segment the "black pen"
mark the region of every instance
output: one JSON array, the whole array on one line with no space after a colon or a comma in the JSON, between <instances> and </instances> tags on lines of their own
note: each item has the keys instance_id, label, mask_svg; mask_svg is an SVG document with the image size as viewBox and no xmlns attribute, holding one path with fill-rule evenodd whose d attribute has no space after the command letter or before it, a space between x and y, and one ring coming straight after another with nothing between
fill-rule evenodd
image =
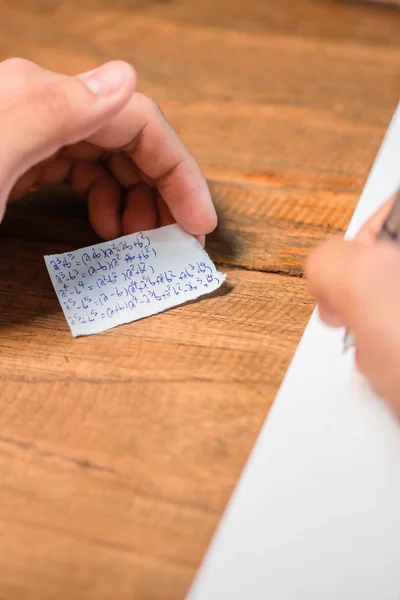
<instances>
[{"instance_id":1,"label":"black pen","mask_svg":"<svg viewBox=\"0 0 400 600\"><path fill-rule=\"evenodd\" d=\"M394 200L394 202L390 212L384 223L380 232L377 237L377 240L385 240L392 241L400 245L400 190L399 190ZM351 331L346 330L343 346L343 352L346 352L355 345L355 338Z\"/></svg>"}]
</instances>

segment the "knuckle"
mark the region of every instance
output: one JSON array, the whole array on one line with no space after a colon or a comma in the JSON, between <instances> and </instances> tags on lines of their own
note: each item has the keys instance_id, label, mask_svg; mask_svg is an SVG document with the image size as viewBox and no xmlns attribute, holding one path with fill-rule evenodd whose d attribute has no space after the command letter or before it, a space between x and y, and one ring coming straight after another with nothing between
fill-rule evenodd
<instances>
[{"instance_id":1,"label":"knuckle","mask_svg":"<svg viewBox=\"0 0 400 600\"><path fill-rule=\"evenodd\" d=\"M166 117L160 106L152 99L145 95L138 93L138 100L143 106L146 112L151 116L157 117L161 117L166 120Z\"/></svg>"},{"instance_id":2,"label":"knuckle","mask_svg":"<svg viewBox=\"0 0 400 600\"><path fill-rule=\"evenodd\" d=\"M7 59L6 59L0 63L0 67L1 71L6 72L10 72L14 74L20 75L24 74L29 70L36 67L35 63L23 58L17 57L12 57Z\"/></svg>"},{"instance_id":3,"label":"knuckle","mask_svg":"<svg viewBox=\"0 0 400 600\"><path fill-rule=\"evenodd\" d=\"M134 103L138 116L138 121L140 124L135 136L134 140L123 146L121 150L134 154L139 151L143 141L149 130L157 128L157 121L159 125L160 118L166 121L166 119L159 105L152 99L140 93L135 93Z\"/></svg>"}]
</instances>

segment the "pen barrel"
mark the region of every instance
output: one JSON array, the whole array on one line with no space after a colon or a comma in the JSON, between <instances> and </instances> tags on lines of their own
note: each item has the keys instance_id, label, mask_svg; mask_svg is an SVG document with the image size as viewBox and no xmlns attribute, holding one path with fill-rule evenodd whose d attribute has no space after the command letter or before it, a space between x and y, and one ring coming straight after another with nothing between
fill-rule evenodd
<instances>
[{"instance_id":1,"label":"pen barrel","mask_svg":"<svg viewBox=\"0 0 400 600\"><path fill-rule=\"evenodd\" d=\"M390 240L396 243L400 244L400 192L398 192L394 200L394 202L390 212L378 236L378 240Z\"/></svg>"},{"instance_id":2,"label":"pen barrel","mask_svg":"<svg viewBox=\"0 0 400 600\"><path fill-rule=\"evenodd\" d=\"M386 222L377 237L378 240L389 241L396 242L394 243L400 244L400 238L399 234L393 231L388 230L386 224Z\"/></svg>"}]
</instances>

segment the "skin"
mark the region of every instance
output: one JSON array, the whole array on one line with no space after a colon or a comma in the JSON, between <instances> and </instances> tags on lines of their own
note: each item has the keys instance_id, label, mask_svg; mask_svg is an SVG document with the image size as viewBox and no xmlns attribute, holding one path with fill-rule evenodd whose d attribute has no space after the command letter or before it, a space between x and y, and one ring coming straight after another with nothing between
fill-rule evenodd
<instances>
[{"instance_id":1,"label":"skin","mask_svg":"<svg viewBox=\"0 0 400 600\"><path fill-rule=\"evenodd\" d=\"M400 347L400 321L398 317L400 302L400 249L394 244L375 240L393 204L394 196L366 223L354 241L350 242L332 240L323 244L312 253L306 266L306 275L310 289L318 303L321 318L328 325L334 327L346 327L354 333L356 340L356 360L358 368L369 380L379 394L388 401L396 413L400 416L400 371L399 367Z\"/></svg>"},{"instance_id":2,"label":"skin","mask_svg":"<svg viewBox=\"0 0 400 600\"><path fill-rule=\"evenodd\" d=\"M107 95L94 93L80 82L86 80L97 90L96 73L86 74L75 78L52 72L23 59L10 59L0 63L0 122L3 151L0 146L0 182L3 192L0 198L0 218L4 212L7 201L13 202L24 196L32 187L68 184L75 191L87 198L91 224L101 238L110 239L137 231L177 222L204 244L204 236L215 228L217 222L216 215L205 179L197 163L169 124L161 111L153 101L135 91L136 76L131 66L118 61L103 66L103 77L114 83L115 90ZM23 147L30 143L29 151Z\"/></svg>"}]
</instances>

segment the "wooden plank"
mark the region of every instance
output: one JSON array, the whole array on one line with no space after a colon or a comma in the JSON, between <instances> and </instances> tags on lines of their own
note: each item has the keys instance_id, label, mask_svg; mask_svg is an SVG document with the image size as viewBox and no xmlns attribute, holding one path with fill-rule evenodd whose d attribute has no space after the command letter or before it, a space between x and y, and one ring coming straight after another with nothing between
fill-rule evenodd
<instances>
[{"instance_id":1,"label":"wooden plank","mask_svg":"<svg viewBox=\"0 0 400 600\"><path fill-rule=\"evenodd\" d=\"M73 5L63 3L58 10L43 12L14 9L7 4L3 6L0 49L1 56L21 54L50 68L72 73L81 68L88 68L116 56L132 61L138 71L141 89L161 102L206 102L206 108L216 102L224 102L241 107L251 119L247 105L287 105L324 110L358 121L386 126L387 117L397 98L398 58L400 54L400 36L395 36L396 45L389 46L386 39L379 45L370 45L350 36L338 41L325 37L302 36L266 27L259 33L229 29L223 30L195 22L183 27L172 18L158 17L157 12L125 11L115 8L93 11L76 11ZM400 14L385 19L386 27L398 27ZM186 7L192 11L192 4L187 2ZM256 15L252 13L252 20L256 23ZM360 16L360 31L364 21Z\"/></svg>"},{"instance_id":2,"label":"wooden plank","mask_svg":"<svg viewBox=\"0 0 400 600\"><path fill-rule=\"evenodd\" d=\"M396 19L396 9L385 9L386 7L347 5L339 0L282 0L272 3L265 3L258 0L247 0L246 5L230 0L219 0L217 11L214 0L182 0L178 2L168 2L161 0L115 0L111 3L107 0L76 0L66 3L62 0L38 0L29 3L25 0L13 0L12 4L2 0L2 13L17 15L14 30L26 18L34 17L42 31L54 16L68 14L70 19L91 23L105 22L104 17L115 15L123 19L131 14L156 16L185 26L195 24L222 29L234 29L240 31L270 33L287 33L297 37L332 39L337 41L354 39L363 43L399 46L398 26Z\"/></svg>"},{"instance_id":3,"label":"wooden plank","mask_svg":"<svg viewBox=\"0 0 400 600\"><path fill-rule=\"evenodd\" d=\"M229 269L229 283L207 299L139 322L134 325L116 328L107 334L74 340L70 335L44 265L43 254L67 250L70 246L54 242L38 242L6 237L0 239L1 270L0 300L1 346L7 351L0 366L2 381L54 381L61 377L94 382L134 380L157 373L157 380L181 381L186 373L188 378L213 381L225 379L233 368L238 379L242 370L255 381L276 383L275 376L270 370L271 352L275 353L273 359L279 380L287 365L286 353L291 350L300 330L297 320L309 314L310 303L304 282L261 274ZM117 354L125 348L128 355L109 361L109 343ZM293 296L297 289L303 295L297 299L301 306L293 306ZM58 359L53 363L43 361L43 356L53 354ZM253 353L263 353L255 371ZM225 349L228 353L221 364L221 373L214 364L223 358ZM250 287L249 292L250 305L246 304L246 287ZM282 312L282 322L276 318L279 305ZM203 353L209 357L210 363L199 359ZM175 347L175 357L171 363L168 358ZM133 366L130 350L137 354ZM241 347L246 348L247 358L241 355ZM241 307L242 297L247 308ZM230 334L231 324L235 332ZM193 344L193 356L189 349Z\"/></svg>"},{"instance_id":4,"label":"wooden plank","mask_svg":"<svg viewBox=\"0 0 400 600\"><path fill-rule=\"evenodd\" d=\"M187 144L196 155L210 183L220 217L220 229L209 239L212 258L223 263L269 271L301 274L305 257L312 246L327 236L342 233L347 225L397 99L400 70L400 47L363 45L359 39L311 37L272 31L271 25L278 17L276 8L266 17L265 34L232 29L221 30L206 23L205 16L211 7L205 2L198 4L190 19L186 4L170 10L159 5L127 3L94 11L89 5L77 12L72 5L59 5L57 10L21 12L7 5L1 42L11 53L20 52L50 67L70 72L93 67L96 63L116 55L130 60L138 68L140 88L158 101ZM312 2L301 3L304 18L313 13L318 22L325 23L329 13L327 6L320 12ZM257 21L257 11L253 6L252 21ZM392 19L383 20L390 29Z\"/></svg>"},{"instance_id":5,"label":"wooden plank","mask_svg":"<svg viewBox=\"0 0 400 600\"><path fill-rule=\"evenodd\" d=\"M0 522L3 543L0 553L0 597L49 598L57 597L108 598L112 589L116 598L134 598L183 597L226 503L288 363L289 358L312 307L302 279L228 268L228 284L209 298L94 337L72 339L42 261L42 252L64 250L65 244L0 238L0 406L0 476L3 483Z\"/></svg>"},{"instance_id":6,"label":"wooden plank","mask_svg":"<svg viewBox=\"0 0 400 600\"><path fill-rule=\"evenodd\" d=\"M207 249L213 259L219 263L272 272L278 272L301 275L304 261L311 247L328 235L334 235L344 230L351 215L356 196L349 193L319 192L288 186L261 186L236 183L209 182L219 215L219 227L207 240ZM2 236L35 240L61 241L72 250L98 241L89 224L86 203L80 199L74 198L66 191L50 192L33 194L23 202L10 206L6 217L0 228Z\"/></svg>"}]
</instances>

